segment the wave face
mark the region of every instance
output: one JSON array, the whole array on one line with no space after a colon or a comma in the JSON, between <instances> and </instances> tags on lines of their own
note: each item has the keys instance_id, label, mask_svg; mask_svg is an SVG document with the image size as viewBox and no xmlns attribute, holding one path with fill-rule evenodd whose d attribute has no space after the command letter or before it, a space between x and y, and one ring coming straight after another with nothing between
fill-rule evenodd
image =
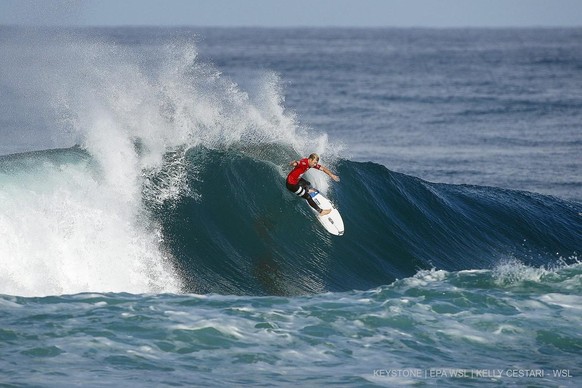
<instances>
[{"instance_id":1,"label":"wave face","mask_svg":"<svg viewBox=\"0 0 582 388\"><path fill-rule=\"evenodd\" d=\"M237 150L218 151L196 148L187 153L191 191L199 193L197 197L187 196L154 209L154 214L163 231L164 245L175 259L188 291L200 293L269 294L283 295L364 289L391 283L396 279L413 276L419 269L439 268L449 271L491 268L503 260L516 258L529 265L544 265L575 256L582 240L582 221L573 204L551 197L487 187L463 186L430 183L413 177L393 172L380 165L340 160L333 166L342 177L341 183L330 186L326 193L336 204L344 218L347 233L340 238L329 235L321 227L304 202L286 191L283 184L283 165L260 159ZM309 179L317 182L323 174L314 172Z\"/></svg>"}]
</instances>

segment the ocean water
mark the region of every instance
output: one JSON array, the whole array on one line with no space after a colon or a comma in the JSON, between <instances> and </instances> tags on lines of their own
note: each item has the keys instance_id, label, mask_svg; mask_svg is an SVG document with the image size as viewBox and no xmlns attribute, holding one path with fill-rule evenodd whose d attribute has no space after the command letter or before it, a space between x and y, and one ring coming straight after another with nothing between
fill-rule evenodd
<instances>
[{"instance_id":1,"label":"ocean water","mask_svg":"<svg viewBox=\"0 0 582 388\"><path fill-rule=\"evenodd\" d=\"M582 382L582 265L579 258L582 245L582 29L433 30L429 29L212 29L169 28L51 29L0 27L0 385L7 386L322 386L579 386ZM325 233L305 203L283 187L289 161L314 152L321 153L321 162L342 177L337 184L314 170L307 177L333 201L343 215L347 233L339 238Z\"/></svg>"}]
</instances>

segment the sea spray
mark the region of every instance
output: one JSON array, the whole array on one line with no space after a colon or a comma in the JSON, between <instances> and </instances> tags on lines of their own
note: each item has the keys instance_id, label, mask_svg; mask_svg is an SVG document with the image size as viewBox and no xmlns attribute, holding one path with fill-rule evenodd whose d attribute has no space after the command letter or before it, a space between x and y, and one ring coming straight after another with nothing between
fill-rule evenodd
<instances>
[{"instance_id":1,"label":"sea spray","mask_svg":"<svg viewBox=\"0 0 582 388\"><path fill-rule=\"evenodd\" d=\"M194 43L179 39L163 48L161 56L146 57L122 45L86 37L72 32L45 36L46 48L34 45L34 49L46 53L47 61L32 64L23 71L36 75L28 79L20 73L15 82L26 85L34 94L36 103L47 108L42 115L54 141L66 145L74 141L80 148L28 155L2 160L8 184L1 188L3 196L2 229L6 237L0 246L2 254L2 292L23 295L47 295L88 291L177 292L184 289L181 277L173 268L180 267L167 244L174 237L164 235L158 220L150 214L164 206L172 207L183 198L200 199L203 180L196 178L197 165L189 165L186 156L189 149L200 146L215 149L237 148L250 156L265 158L264 154L254 152L264 145L284 146L289 156L276 162L282 165L311 148L312 139L296 124L294 115L285 113L279 81L276 75L267 75L257 83L257 96L252 97L211 65L200 61ZM317 151L324 152L328 139L324 134L314 137L318 143Z\"/></svg>"}]
</instances>

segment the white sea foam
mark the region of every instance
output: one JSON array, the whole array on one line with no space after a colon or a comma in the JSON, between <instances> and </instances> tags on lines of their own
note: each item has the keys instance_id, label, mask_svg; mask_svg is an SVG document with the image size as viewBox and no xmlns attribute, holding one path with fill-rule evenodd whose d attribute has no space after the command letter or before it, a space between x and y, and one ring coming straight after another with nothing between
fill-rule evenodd
<instances>
[{"instance_id":1,"label":"white sea foam","mask_svg":"<svg viewBox=\"0 0 582 388\"><path fill-rule=\"evenodd\" d=\"M69 165L61 166L46 162L36 170L23 172L4 180L2 208L0 215L0 230L4 233L0 243L0 293L18 295L43 295L66 294L93 291L99 292L124 291L137 293L158 291L177 292L180 286L163 253L157 245L155 233L140 225L140 216L130 200L134 193L121 186L93 178L85 165Z\"/></svg>"}]
</instances>

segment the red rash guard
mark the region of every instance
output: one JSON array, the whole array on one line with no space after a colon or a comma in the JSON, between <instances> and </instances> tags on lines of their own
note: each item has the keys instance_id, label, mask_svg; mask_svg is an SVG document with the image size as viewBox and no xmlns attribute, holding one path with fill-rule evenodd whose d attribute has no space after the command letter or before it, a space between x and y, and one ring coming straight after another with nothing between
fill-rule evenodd
<instances>
[{"instance_id":1,"label":"red rash guard","mask_svg":"<svg viewBox=\"0 0 582 388\"><path fill-rule=\"evenodd\" d=\"M287 182L293 185L294 185L298 184L299 180L304 173L310 168L308 162L308 158L304 158L304 159L299 160L297 166L290 172L287 178ZM313 168L319 169L321 168L321 164L316 164Z\"/></svg>"}]
</instances>

